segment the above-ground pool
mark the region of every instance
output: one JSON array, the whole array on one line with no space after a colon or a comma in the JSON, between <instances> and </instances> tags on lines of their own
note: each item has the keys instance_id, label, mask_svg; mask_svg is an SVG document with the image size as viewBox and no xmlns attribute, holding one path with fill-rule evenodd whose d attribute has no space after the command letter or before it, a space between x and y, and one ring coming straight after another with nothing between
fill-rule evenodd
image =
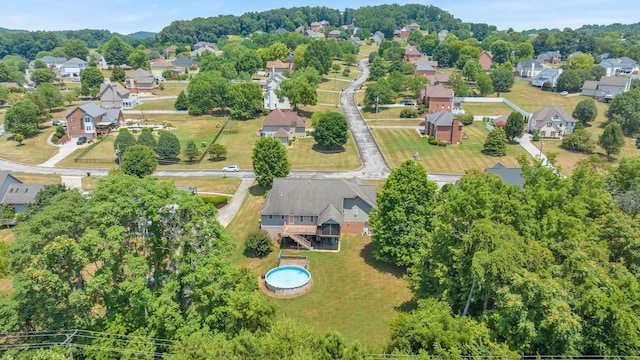
<instances>
[{"instance_id":1,"label":"above-ground pool","mask_svg":"<svg viewBox=\"0 0 640 360\"><path fill-rule=\"evenodd\" d=\"M288 265L274 268L265 275L265 284L268 289L277 294L295 294L304 291L309 285L311 278L309 271L301 267L297 266Z\"/></svg>"}]
</instances>

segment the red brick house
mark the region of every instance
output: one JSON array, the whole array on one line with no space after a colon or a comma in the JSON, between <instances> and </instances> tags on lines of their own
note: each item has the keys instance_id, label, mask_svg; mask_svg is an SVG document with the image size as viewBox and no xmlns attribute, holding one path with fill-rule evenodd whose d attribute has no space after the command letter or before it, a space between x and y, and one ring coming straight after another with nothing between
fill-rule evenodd
<instances>
[{"instance_id":1,"label":"red brick house","mask_svg":"<svg viewBox=\"0 0 640 360\"><path fill-rule=\"evenodd\" d=\"M449 144L459 144L462 136L462 124L454 116L451 112L445 111L441 111L435 113L427 114L425 118L425 135L433 136L438 141L446 142Z\"/></svg>"},{"instance_id":2,"label":"red brick house","mask_svg":"<svg viewBox=\"0 0 640 360\"><path fill-rule=\"evenodd\" d=\"M492 56L491 52L484 50L480 53L478 61L481 66L482 70L488 70L491 68L492 62Z\"/></svg>"},{"instance_id":3,"label":"red brick house","mask_svg":"<svg viewBox=\"0 0 640 360\"><path fill-rule=\"evenodd\" d=\"M418 50L414 47L410 45L406 45L408 46L405 46L405 58L404 56L405 61L415 61L420 59L424 57L424 55Z\"/></svg>"},{"instance_id":4,"label":"red brick house","mask_svg":"<svg viewBox=\"0 0 640 360\"><path fill-rule=\"evenodd\" d=\"M118 126L118 124L124 120L122 111L117 108L113 108L105 109L93 103L85 103L70 110L65 117L67 125L67 130L68 134L71 139L76 139L84 135L89 139L96 139L98 135L105 135Z\"/></svg>"},{"instance_id":5,"label":"red brick house","mask_svg":"<svg viewBox=\"0 0 640 360\"><path fill-rule=\"evenodd\" d=\"M427 85L426 89L421 92L421 99L423 104L429 108L429 112L432 113L443 111L451 112L453 109L453 104L454 92L450 89L444 88L441 84L433 85Z\"/></svg>"}]
</instances>

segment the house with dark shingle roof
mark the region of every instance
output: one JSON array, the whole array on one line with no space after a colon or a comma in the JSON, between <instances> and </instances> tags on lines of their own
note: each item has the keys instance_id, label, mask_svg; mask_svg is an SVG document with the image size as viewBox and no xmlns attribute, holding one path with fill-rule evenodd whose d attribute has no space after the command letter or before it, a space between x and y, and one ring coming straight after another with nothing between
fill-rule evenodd
<instances>
[{"instance_id":1,"label":"house with dark shingle roof","mask_svg":"<svg viewBox=\"0 0 640 360\"><path fill-rule=\"evenodd\" d=\"M609 101L619 94L629 91L631 86L631 78L624 76L604 76L598 81L585 81L582 88L582 95L591 97L599 101Z\"/></svg>"},{"instance_id":2,"label":"house with dark shingle roof","mask_svg":"<svg viewBox=\"0 0 640 360\"><path fill-rule=\"evenodd\" d=\"M321 176L317 176L310 178L278 178L274 179L273 185L259 213L261 218L260 227L270 234L272 238L282 237L293 240L294 244L301 246L310 250L339 250L339 243L342 233L369 233L368 223L370 211L377 206L376 199L376 189L374 185L369 185L356 177L349 180L335 179L328 179Z\"/></svg>"},{"instance_id":3,"label":"house with dark shingle roof","mask_svg":"<svg viewBox=\"0 0 640 360\"><path fill-rule=\"evenodd\" d=\"M606 71L606 76L623 75L638 75L640 72L640 70L638 66L638 62L628 57L622 57L618 58L607 58L601 61L598 65L604 67Z\"/></svg>"},{"instance_id":4,"label":"house with dark shingle roof","mask_svg":"<svg viewBox=\"0 0 640 360\"><path fill-rule=\"evenodd\" d=\"M110 108L131 108L138 105L139 99L137 95L131 94L129 90L125 88L118 82L109 82L101 84L98 96L100 99L100 106L105 109Z\"/></svg>"},{"instance_id":5,"label":"house with dark shingle roof","mask_svg":"<svg viewBox=\"0 0 640 360\"><path fill-rule=\"evenodd\" d=\"M555 89L557 85L557 81L559 77L564 70L560 68L546 68L537 75L531 79L531 85L542 88L548 86L550 88Z\"/></svg>"},{"instance_id":6,"label":"house with dark shingle roof","mask_svg":"<svg viewBox=\"0 0 640 360\"><path fill-rule=\"evenodd\" d=\"M541 137L556 138L562 138L563 135L572 133L577 121L559 105L545 107L531 115L528 120L527 129L530 133L539 132Z\"/></svg>"},{"instance_id":7,"label":"house with dark shingle roof","mask_svg":"<svg viewBox=\"0 0 640 360\"><path fill-rule=\"evenodd\" d=\"M529 78L537 76L543 69L543 63L535 59L525 60L521 61L516 65L515 74L521 77Z\"/></svg>"},{"instance_id":8,"label":"house with dark shingle roof","mask_svg":"<svg viewBox=\"0 0 640 360\"><path fill-rule=\"evenodd\" d=\"M274 109L264 118L262 125L261 136L268 137L273 137L279 139L283 145L287 146L290 140L294 137L306 137L306 118L298 116L296 112L285 109Z\"/></svg>"},{"instance_id":9,"label":"house with dark shingle roof","mask_svg":"<svg viewBox=\"0 0 640 360\"><path fill-rule=\"evenodd\" d=\"M18 179L12 175L6 172L0 172L0 204L6 204L11 205L16 213L24 211L26 207L26 205L32 202L37 194L46 185L34 184L24 184Z\"/></svg>"},{"instance_id":10,"label":"house with dark shingle roof","mask_svg":"<svg viewBox=\"0 0 640 360\"><path fill-rule=\"evenodd\" d=\"M415 61L419 59L424 57L424 56L418 49L413 46L409 45L405 46L404 60L407 61Z\"/></svg>"},{"instance_id":11,"label":"house with dark shingle roof","mask_svg":"<svg viewBox=\"0 0 640 360\"><path fill-rule=\"evenodd\" d=\"M561 54L559 51L547 51L537 56L537 60L543 63L544 64L556 64L560 63L561 59L562 59Z\"/></svg>"},{"instance_id":12,"label":"house with dark shingle roof","mask_svg":"<svg viewBox=\"0 0 640 360\"><path fill-rule=\"evenodd\" d=\"M453 111L453 102L454 94L453 90L445 88L440 84L435 85L427 85L426 89L421 92L421 100L423 104L429 108L429 112L432 113L443 111L447 111L449 112Z\"/></svg>"},{"instance_id":13,"label":"house with dark shingle roof","mask_svg":"<svg viewBox=\"0 0 640 360\"><path fill-rule=\"evenodd\" d=\"M80 75L80 71L88 67L88 63L85 61L75 57L70 59L62 64L60 70L62 76L67 77L71 76L73 77L77 77Z\"/></svg>"},{"instance_id":14,"label":"house with dark shingle roof","mask_svg":"<svg viewBox=\"0 0 640 360\"><path fill-rule=\"evenodd\" d=\"M445 111L439 111L441 112L432 113L425 115L425 135L433 136L435 140L445 142L449 144L459 144L462 136L462 125L459 121L451 112Z\"/></svg>"},{"instance_id":15,"label":"house with dark shingle roof","mask_svg":"<svg viewBox=\"0 0 640 360\"><path fill-rule=\"evenodd\" d=\"M522 168L508 168L499 162L490 168L486 168L484 171L488 173L494 174L499 176L508 184L517 186L521 188L523 187L525 182L521 175Z\"/></svg>"},{"instance_id":16,"label":"house with dark shingle roof","mask_svg":"<svg viewBox=\"0 0 640 360\"><path fill-rule=\"evenodd\" d=\"M123 121L123 114L121 110L117 108L103 108L91 102L77 106L70 110L65 117L68 134L71 139L76 139L84 135L89 139L96 139L98 135L105 135L118 126L119 123Z\"/></svg>"},{"instance_id":17,"label":"house with dark shingle roof","mask_svg":"<svg viewBox=\"0 0 640 360\"><path fill-rule=\"evenodd\" d=\"M128 74L126 80L126 88L130 90L133 93L137 93L141 91L149 91L154 89L158 87L157 82L153 74L143 69L139 68L132 73Z\"/></svg>"}]
</instances>

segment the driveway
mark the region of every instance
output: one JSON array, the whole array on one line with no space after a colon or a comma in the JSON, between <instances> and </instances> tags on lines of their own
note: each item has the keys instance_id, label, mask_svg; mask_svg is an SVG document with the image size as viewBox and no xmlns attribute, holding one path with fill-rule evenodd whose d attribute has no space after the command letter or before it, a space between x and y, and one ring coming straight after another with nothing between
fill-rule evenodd
<instances>
[{"instance_id":1,"label":"driveway","mask_svg":"<svg viewBox=\"0 0 640 360\"><path fill-rule=\"evenodd\" d=\"M356 79L342 91L340 98L340 105L346 118L358 151L363 164L363 167L357 172L358 176L366 178L385 178L390 174L390 169L371 133L369 129L357 108L355 101L355 95L362 83L367 79L369 72L367 60L362 60L359 64L361 72L360 76Z\"/></svg>"},{"instance_id":2,"label":"driveway","mask_svg":"<svg viewBox=\"0 0 640 360\"><path fill-rule=\"evenodd\" d=\"M60 161L64 159L77 149L79 147L76 143L76 140L72 139L71 140L62 145L56 145L59 149L58 153L45 162L38 166L53 168ZM84 147L90 146L88 144L84 144Z\"/></svg>"}]
</instances>

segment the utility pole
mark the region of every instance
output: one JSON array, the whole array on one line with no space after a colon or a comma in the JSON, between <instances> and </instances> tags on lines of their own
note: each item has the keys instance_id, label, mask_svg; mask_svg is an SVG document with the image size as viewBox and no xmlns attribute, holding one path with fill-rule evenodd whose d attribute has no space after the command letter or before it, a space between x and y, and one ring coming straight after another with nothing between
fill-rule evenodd
<instances>
[{"instance_id":1,"label":"utility pole","mask_svg":"<svg viewBox=\"0 0 640 360\"><path fill-rule=\"evenodd\" d=\"M116 154L118 158L119 171L120 169L121 171L121 159L122 151L120 150L119 143L116 147Z\"/></svg>"},{"instance_id":2,"label":"utility pole","mask_svg":"<svg viewBox=\"0 0 640 360\"><path fill-rule=\"evenodd\" d=\"M413 153L414 164L418 163L417 162L417 159L419 155L418 150L417 152L417 148L416 147L414 154Z\"/></svg>"},{"instance_id":3,"label":"utility pole","mask_svg":"<svg viewBox=\"0 0 640 360\"><path fill-rule=\"evenodd\" d=\"M376 96L376 116L375 120L377 123L378 117L378 110L379 96Z\"/></svg>"}]
</instances>

